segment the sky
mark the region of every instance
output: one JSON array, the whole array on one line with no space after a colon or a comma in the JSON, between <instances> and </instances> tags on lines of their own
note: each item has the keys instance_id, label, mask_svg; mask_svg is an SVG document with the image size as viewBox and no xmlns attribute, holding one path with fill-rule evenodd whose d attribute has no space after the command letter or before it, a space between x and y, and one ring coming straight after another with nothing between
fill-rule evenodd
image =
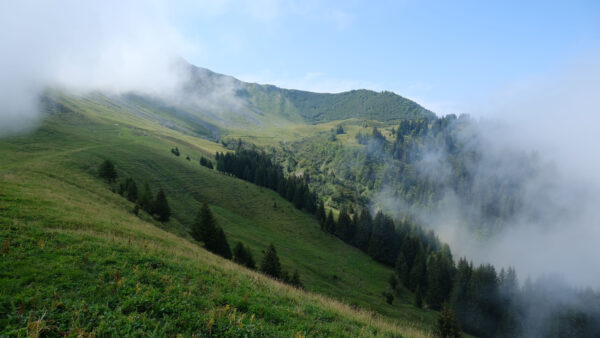
<instances>
[{"instance_id":1,"label":"sky","mask_svg":"<svg viewBox=\"0 0 600 338\"><path fill-rule=\"evenodd\" d=\"M323 92L336 92L360 88L392 91L415 100L440 114L467 112L473 114L474 106L495 93L522 81L541 76L576 62L585 55L597 51L600 46L600 1L310 1L259 0L255 1L206 1L171 4L167 10L169 20L192 47L184 57L192 63L248 81L273 84L285 87Z\"/></svg>"}]
</instances>

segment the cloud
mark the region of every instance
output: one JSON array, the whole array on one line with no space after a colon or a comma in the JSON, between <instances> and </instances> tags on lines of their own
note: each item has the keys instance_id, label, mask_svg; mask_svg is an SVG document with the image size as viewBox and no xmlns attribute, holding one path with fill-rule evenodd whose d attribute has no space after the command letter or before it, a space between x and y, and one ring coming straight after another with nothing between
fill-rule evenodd
<instances>
[{"instance_id":1,"label":"cloud","mask_svg":"<svg viewBox=\"0 0 600 338\"><path fill-rule=\"evenodd\" d=\"M38 117L37 98L47 86L55 86L78 92L100 90L115 93L135 90L155 95L171 91L177 86L180 80L174 67L177 63L178 57L193 49L169 22L161 2L134 1L130 2L110 1L97 2L66 1L44 2L26 0L17 2L1 2L0 7L0 44L5 47L0 57L0 135L22 131L32 127Z\"/></svg>"},{"instance_id":2,"label":"cloud","mask_svg":"<svg viewBox=\"0 0 600 338\"><path fill-rule=\"evenodd\" d=\"M492 263L498 267L514 266L522 279L529 276L535 278L550 274L560 274L570 283L579 287L589 286L600 289L600 265L598 245L600 238L600 158L597 153L600 142L600 66L598 53L577 60L561 71L534 79L528 79L503 90L473 110L483 117L475 134L460 134L463 147L480 155L476 162L464 164L469 168L473 191L486 193L486 189L496 189L489 182L497 182L502 189L512 189L518 201L516 213L500 229L489 224L491 237L482 239L481 233L474 232L472 218L486 219L474 201L466 200L449 187L437 210L412 208L420 220L435 229L443 240L449 242L457 256L466 256L477 263ZM448 184L450 165L445 153L432 149L417 166L420 174ZM389 203L393 196L385 190L375 197L376 203ZM408 209L404 201L395 201L397 208Z\"/></svg>"}]
</instances>

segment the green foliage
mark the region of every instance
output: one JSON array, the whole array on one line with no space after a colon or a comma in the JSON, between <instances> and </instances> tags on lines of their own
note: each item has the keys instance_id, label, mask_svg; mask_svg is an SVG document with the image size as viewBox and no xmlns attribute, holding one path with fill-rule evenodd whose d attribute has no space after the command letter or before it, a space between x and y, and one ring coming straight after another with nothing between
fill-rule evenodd
<instances>
[{"instance_id":1,"label":"green foliage","mask_svg":"<svg viewBox=\"0 0 600 338\"><path fill-rule=\"evenodd\" d=\"M151 214L153 212L154 204L155 204L152 192L149 185L147 181L144 182L144 187L140 195L139 196L137 203L138 203L141 209Z\"/></svg>"},{"instance_id":2,"label":"green foliage","mask_svg":"<svg viewBox=\"0 0 600 338\"><path fill-rule=\"evenodd\" d=\"M242 242L238 242L234 248L233 253L233 261L239 264L247 267L251 269L255 269L256 267L255 262L252 255L250 249L244 246Z\"/></svg>"},{"instance_id":3,"label":"green foliage","mask_svg":"<svg viewBox=\"0 0 600 338\"><path fill-rule=\"evenodd\" d=\"M304 286L301 281L300 278L298 271L299 270L295 270L293 275L288 283L298 288L304 289Z\"/></svg>"},{"instance_id":4,"label":"green foliage","mask_svg":"<svg viewBox=\"0 0 600 338\"><path fill-rule=\"evenodd\" d=\"M206 249L227 259L232 259L232 254L225 235L221 227L217 223L207 203L203 203L201 208L198 213L191 229L191 235L195 240L204 242Z\"/></svg>"},{"instance_id":5,"label":"green foliage","mask_svg":"<svg viewBox=\"0 0 600 338\"><path fill-rule=\"evenodd\" d=\"M260 270L264 273L274 278L278 279L282 277L282 270L280 262L275 248L271 243L265 254L261 263Z\"/></svg>"},{"instance_id":6,"label":"green foliage","mask_svg":"<svg viewBox=\"0 0 600 338\"><path fill-rule=\"evenodd\" d=\"M158 220L162 222L167 222L171 215L171 210L168 203L166 196L162 188L160 188L157 193L155 201L154 200L153 214L156 214L158 216Z\"/></svg>"},{"instance_id":7,"label":"green foliage","mask_svg":"<svg viewBox=\"0 0 600 338\"><path fill-rule=\"evenodd\" d=\"M460 333L460 329L457 321L452 310L445 305L444 305L440 313L437 324L436 329L435 336L442 338L458 338L462 337Z\"/></svg>"},{"instance_id":8,"label":"green foliage","mask_svg":"<svg viewBox=\"0 0 600 338\"><path fill-rule=\"evenodd\" d=\"M433 118L434 114L415 103L391 92L377 92L366 90L356 90L335 94L324 94L307 92L295 90L286 90L280 89L279 91L284 97L288 99L291 103L303 117L307 121L311 123L320 123L330 121L341 120L351 118L363 118L373 120L386 121L407 118Z\"/></svg>"},{"instance_id":9,"label":"green foliage","mask_svg":"<svg viewBox=\"0 0 600 338\"><path fill-rule=\"evenodd\" d=\"M200 165L201 165L210 169L214 169L212 161L208 159L203 156L202 155L199 161Z\"/></svg>"},{"instance_id":10,"label":"green foliage","mask_svg":"<svg viewBox=\"0 0 600 338\"><path fill-rule=\"evenodd\" d=\"M101 178L106 179L108 183L110 183L114 182L117 177L117 173L115 169L115 167L112 161L108 159L101 163L98 170L98 176Z\"/></svg>"},{"instance_id":11,"label":"green foliage","mask_svg":"<svg viewBox=\"0 0 600 338\"><path fill-rule=\"evenodd\" d=\"M176 147L171 149L171 153L174 154L174 155L179 157L180 156L180 152L178 148L179 147Z\"/></svg>"}]
</instances>

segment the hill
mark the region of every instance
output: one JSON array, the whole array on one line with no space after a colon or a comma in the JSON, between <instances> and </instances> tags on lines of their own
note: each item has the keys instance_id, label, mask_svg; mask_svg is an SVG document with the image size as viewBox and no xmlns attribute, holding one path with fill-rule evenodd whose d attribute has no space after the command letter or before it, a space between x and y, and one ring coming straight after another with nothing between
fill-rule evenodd
<instances>
[{"instance_id":1,"label":"hill","mask_svg":"<svg viewBox=\"0 0 600 338\"><path fill-rule=\"evenodd\" d=\"M362 252L321 231L313 216L300 212L273 192L198 165L199 156L210 157L216 151L226 151L221 145L196 136L212 132L210 122L185 121L183 116L146 102L136 103L132 97L115 100L97 93L86 98L54 93L49 98L49 115L34 134L5 139L0 142L0 176L0 218L4 248L1 272L0 324L8 334L150 334L161 335L183 333L283 336L298 334L323 336L388 335L423 336L431 327L437 313L411 307L413 295L405 289L393 305L387 304L381 294L392 270L374 262ZM201 202L208 202L232 245L239 239L248 245L258 260L262 258L260 252L273 242L277 248L283 265L288 270L297 269L308 292L296 290L210 254L190 239L187 230ZM132 213L133 205L96 177L97 166L106 158L113 160L121 178L132 176L138 182L148 181L154 192L161 187L166 191L174 216L168 223L158 223L147 215L136 216ZM175 157L168 149L179 147L183 156ZM378 316L363 311L377 311Z\"/></svg>"},{"instance_id":2,"label":"hill","mask_svg":"<svg viewBox=\"0 0 600 338\"><path fill-rule=\"evenodd\" d=\"M333 121L354 118L387 122L403 119L434 119L434 114L412 101L391 92L376 92L368 90L355 90L333 94L284 89L275 86L244 82L230 76L219 74L203 68L193 66L182 61L180 71L183 84L181 91L176 97L157 98L138 94L132 94L109 98L115 103L138 111L170 128L197 135L217 139L221 133L217 130L238 130L279 128L305 124L316 124Z\"/></svg>"}]
</instances>

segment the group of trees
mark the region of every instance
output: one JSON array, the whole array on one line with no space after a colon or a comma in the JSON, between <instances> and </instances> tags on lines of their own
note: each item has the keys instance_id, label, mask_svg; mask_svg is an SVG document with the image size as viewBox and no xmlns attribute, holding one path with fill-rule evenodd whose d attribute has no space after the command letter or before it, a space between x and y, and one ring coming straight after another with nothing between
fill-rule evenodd
<instances>
[{"instance_id":1,"label":"group of trees","mask_svg":"<svg viewBox=\"0 0 600 338\"><path fill-rule=\"evenodd\" d=\"M210 169L214 169L213 164L211 160L206 158L203 156L202 155L199 161L200 165L201 165Z\"/></svg>"},{"instance_id":2,"label":"group of trees","mask_svg":"<svg viewBox=\"0 0 600 338\"><path fill-rule=\"evenodd\" d=\"M398 290L398 281L415 294L415 305L419 307L425 305L430 309L441 310L444 303L451 303L455 308L459 322L467 324L471 318L464 317L462 304L469 303L469 309L476 308L480 318L471 326L464 327L474 333L481 333L476 325L492 325L483 324L491 321L496 322L494 329L503 318L501 304L490 300L498 285L493 282L496 278L494 270L488 266L473 269L470 264L471 274L479 277L469 281L468 293L461 288L464 283L463 271L457 272L451 252L447 245L442 245L432 232L424 232L418 227L406 221L396 223L393 219L379 210L373 219L367 209L363 210L360 215L351 215L346 209L342 209L336 221L330 211L323 219L322 205L318 205L319 215L323 230L335 235L344 241L360 249L377 261L395 268L395 276L390 278L389 283L393 290ZM382 293L389 304L393 301L393 294L389 292ZM463 263L458 266L464 270ZM511 277L515 270L511 270Z\"/></svg>"},{"instance_id":3,"label":"group of trees","mask_svg":"<svg viewBox=\"0 0 600 338\"><path fill-rule=\"evenodd\" d=\"M216 153L217 170L221 172L227 173L260 186L266 187L278 192L284 198L293 203L296 208L314 214L317 208L317 196L309 189L306 177L286 177L283 172L282 168L271 161L270 157L263 152L239 148L235 153Z\"/></svg>"},{"instance_id":4,"label":"group of trees","mask_svg":"<svg viewBox=\"0 0 600 338\"><path fill-rule=\"evenodd\" d=\"M217 223L207 203L203 203L199 211L191 228L191 235L196 241L203 242L206 249L227 259L231 259L237 263L251 269L256 269L256 264L249 247L240 242L237 243L232 253L225 234L223 230ZM282 280L284 282L301 288L303 287L297 269L291 278L286 271L282 269L281 265L274 246L271 244L265 254L259 268L261 272L276 279Z\"/></svg>"},{"instance_id":5,"label":"group of trees","mask_svg":"<svg viewBox=\"0 0 600 338\"><path fill-rule=\"evenodd\" d=\"M319 204L317 214L323 230L362 250L376 260L394 268L394 274L388 280L391 290L398 292L400 284L414 293L414 306L441 311L439 326L448 332L444 337L454 337L459 327L451 322L456 319L464 331L477 336L490 337L513 337L527 334L522 322L525 315L536 316L541 310L536 307L545 307L543 299L553 297L552 291L541 291L533 298L535 287L527 286L520 288L514 268L497 270L494 266L487 264L475 266L462 257L456 264L449 246L441 243L431 231L425 232L418 226L406 220L397 222L380 211L372 219L368 210L363 210L360 215L352 213L352 209L342 209L336 221L330 210L325 217L324 206ZM577 307L564 311L564 305L557 305L545 316L546 324L553 320L560 324L542 330L545 336L561 337L570 332L577 332L586 337L600 333L600 325L595 324L600 318L600 302L595 307L590 304L587 308ZM393 301L393 292L383 291L383 295L389 304ZM600 295L588 291L587 296L600 301ZM539 332L539 327L532 331Z\"/></svg>"},{"instance_id":6,"label":"group of trees","mask_svg":"<svg viewBox=\"0 0 600 338\"><path fill-rule=\"evenodd\" d=\"M143 188L140 192L136 183L132 177L128 177L120 182L117 188L117 192L135 204L135 209L133 210L137 213L140 208L162 222L166 222L170 219L171 211L164 191L161 187L157 192L156 197L154 197L147 181L144 184ZM118 177L114 164L111 160L107 159L99 165L98 176L107 180L108 183L113 183Z\"/></svg>"}]
</instances>

